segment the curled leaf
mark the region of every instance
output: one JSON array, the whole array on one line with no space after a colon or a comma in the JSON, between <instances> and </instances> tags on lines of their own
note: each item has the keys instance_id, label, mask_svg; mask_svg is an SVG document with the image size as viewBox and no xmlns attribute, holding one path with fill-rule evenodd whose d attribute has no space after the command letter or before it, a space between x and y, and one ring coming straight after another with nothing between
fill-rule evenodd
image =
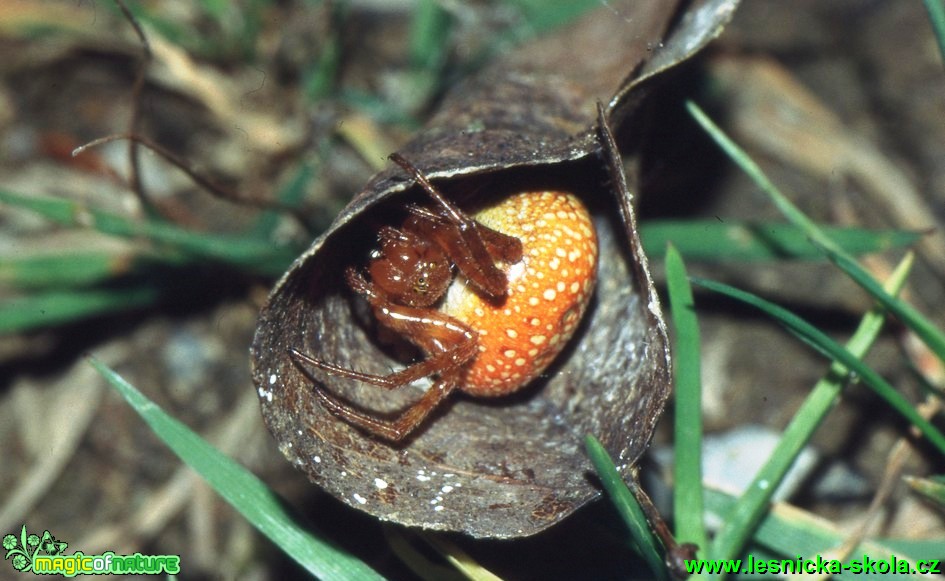
<instances>
[{"instance_id":1,"label":"curled leaf","mask_svg":"<svg viewBox=\"0 0 945 581\"><path fill-rule=\"evenodd\" d=\"M405 441L395 445L372 437L327 412L318 402L309 379L293 363L288 352L295 348L313 357L366 373L384 375L408 361L381 334L364 304L346 287L343 274L347 266L363 264L377 240L378 226L402 222L407 204L427 200L400 168L392 167L376 175L278 282L262 312L252 348L254 378L267 424L285 456L314 482L344 502L386 520L429 529L459 531L478 537L508 538L533 534L554 524L599 494L583 444L585 434L595 434L614 458L621 474L626 478L648 444L670 390L670 361L665 327L636 230L632 198L610 130L611 122L630 118L646 81L696 52L722 30L738 0L710 0L691 3L686 14L677 16L675 2L655 1L610 3L560 34L509 57L457 88L425 129L399 153L426 174L442 192L462 206L479 196L504 196L523 190L567 190L580 197L592 212L600 246L597 289L586 314L564 351L541 377L515 395L485 401L456 394ZM394 415L419 397L419 386L388 391L325 375L327 390L376 415ZM584 46L597 43L593 63L571 58L559 46Z\"/></svg>"}]
</instances>

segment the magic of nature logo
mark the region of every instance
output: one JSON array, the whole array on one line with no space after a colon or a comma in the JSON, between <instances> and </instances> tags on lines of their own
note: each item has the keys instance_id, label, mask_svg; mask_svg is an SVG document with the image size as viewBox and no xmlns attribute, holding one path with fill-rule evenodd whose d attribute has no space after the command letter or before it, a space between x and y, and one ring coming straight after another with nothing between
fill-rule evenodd
<instances>
[{"instance_id":1,"label":"magic of nature logo","mask_svg":"<svg viewBox=\"0 0 945 581\"><path fill-rule=\"evenodd\" d=\"M85 555L82 551L77 551L70 555L63 554L69 543L58 540L47 529L41 535L28 533L25 523L18 535L13 533L4 535L2 539L5 560L10 561L14 570L24 573L61 575L71 577L81 574L176 574L180 572L180 557L176 555L144 555L137 553L130 555L118 555L110 550L98 555Z\"/></svg>"}]
</instances>

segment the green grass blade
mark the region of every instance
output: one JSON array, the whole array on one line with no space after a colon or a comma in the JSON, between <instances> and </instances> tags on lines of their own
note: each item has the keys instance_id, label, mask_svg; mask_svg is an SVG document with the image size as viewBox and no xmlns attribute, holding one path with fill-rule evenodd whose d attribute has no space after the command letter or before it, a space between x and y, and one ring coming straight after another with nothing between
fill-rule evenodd
<instances>
[{"instance_id":1,"label":"green grass blade","mask_svg":"<svg viewBox=\"0 0 945 581\"><path fill-rule=\"evenodd\" d=\"M302 249L288 246L278 246L267 240L240 236L226 236L192 231L163 222L134 220L99 210L91 209L80 203L68 199L24 196L0 189L0 202L36 212L48 219L63 225L89 227L105 234L127 238L145 238L167 245L171 248L161 254L162 259L172 263L182 261L187 255L231 264L258 274L277 276L281 274ZM175 252L186 255L178 257Z\"/></svg>"},{"instance_id":2,"label":"green grass blade","mask_svg":"<svg viewBox=\"0 0 945 581\"><path fill-rule=\"evenodd\" d=\"M515 8L521 12L523 25L528 27L527 31L520 31L519 36L528 36L548 33L557 28L565 25L579 18L590 9L599 6L598 0L583 0L560 2L549 2L545 0L506 0L506 4Z\"/></svg>"},{"instance_id":3,"label":"green grass blade","mask_svg":"<svg viewBox=\"0 0 945 581\"><path fill-rule=\"evenodd\" d=\"M831 339L824 333L789 311L752 294L718 282L693 278L692 283L739 300L757 308L777 321L804 342L822 354L842 364L858 376L860 380L915 426L930 443L945 456L945 436L917 412L913 406L876 372L863 363L849 351Z\"/></svg>"},{"instance_id":4,"label":"green grass blade","mask_svg":"<svg viewBox=\"0 0 945 581\"><path fill-rule=\"evenodd\" d=\"M305 160L299 167L288 183L279 189L276 198L280 204L286 207L296 207L302 202L315 175L314 163ZM261 213L250 234L252 238L263 240L270 240L283 215L282 211L272 210L267 210Z\"/></svg>"},{"instance_id":5,"label":"green grass blade","mask_svg":"<svg viewBox=\"0 0 945 581\"><path fill-rule=\"evenodd\" d=\"M764 193L768 195L785 217L793 224L799 228L814 242L839 254L844 254L844 250L828 236L811 220L804 214L785 196L779 190L756 163L732 140L693 102L687 102L686 106L689 112L710 136L737 165L749 176Z\"/></svg>"},{"instance_id":6,"label":"green grass blade","mask_svg":"<svg viewBox=\"0 0 945 581\"><path fill-rule=\"evenodd\" d=\"M756 546L766 547L787 559L795 559L799 555L810 557L817 555L828 555L830 550L843 543L849 534L824 520L787 505L782 505L765 516L759 527L754 540ZM942 559L943 538L923 540L899 539L876 539L864 541L853 553L859 559L866 553L876 559L888 559L893 554L914 560ZM730 511L735 502L734 498L720 491L706 489L706 506L711 512L722 515ZM832 578L848 581L867 579L884 579L890 576L857 574L847 571ZM902 575L898 578L913 580L913 576ZM770 575L764 578L778 578Z\"/></svg>"},{"instance_id":7,"label":"green grass blade","mask_svg":"<svg viewBox=\"0 0 945 581\"><path fill-rule=\"evenodd\" d=\"M412 17L410 37L410 59L413 67L420 70L435 71L440 68L446 59L449 48L449 39L452 26L452 20L449 13L437 2L433 0L420 0Z\"/></svg>"},{"instance_id":8,"label":"green grass blade","mask_svg":"<svg viewBox=\"0 0 945 581\"><path fill-rule=\"evenodd\" d=\"M588 435L584 441L590 458L600 479L612 502L630 530L632 537L640 552L658 579L668 581L668 573L646 518L636 499L626 486L604 447L594 436Z\"/></svg>"},{"instance_id":9,"label":"green grass blade","mask_svg":"<svg viewBox=\"0 0 945 581\"><path fill-rule=\"evenodd\" d=\"M649 221L641 224L640 233L647 255L652 259L662 258L667 244L671 242L687 260L718 261L765 261L789 259L824 260L823 250L810 242L807 233L793 225L780 223L723 222L713 220ZM906 247L921 239L921 233L899 230L875 230L860 228L842 228L821 226L822 230L849 254L859 255Z\"/></svg>"},{"instance_id":10,"label":"green grass blade","mask_svg":"<svg viewBox=\"0 0 945 581\"><path fill-rule=\"evenodd\" d=\"M708 555L708 539L703 521L702 474L702 428L700 353L700 337L693 296L682 257L671 244L667 249L665 266L672 319L675 331L674 356L675 404L674 441L674 509L677 541L698 544L704 556Z\"/></svg>"},{"instance_id":11,"label":"green grass blade","mask_svg":"<svg viewBox=\"0 0 945 581\"><path fill-rule=\"evenodd\" d=\"M945 362L945 334L911 305L887 293L872 276L850 258L826 248L827 255L836 265L887 309L891 313L911 329L936 355L941 361Z\"/></svg>"},{"instance_id":12,"label":"green grass blade","mask_svg":"<svg viewBox=\"0 0 945 581\"><path fill-rule=\"evenodd\" d=\"M713 540L712 555L718 558L731 559L741 553L766 513L771 498L797 457L839 399L842 389L848 378L849 370L840 363L834 362L827 373L814 387L785 429L781 439L768 460L726 517L723 525ZM879 334L885 320L885 310L879 304L865 315L845 347L858 358L864 357ZM908 255L897 267L885 285L891 293L898 293L904 285L913 262L912 255Z\"/></svg>"},{"instance_id":13,"label":"green grass blade","mask_svg":"<svg viewBox=\"0 0 945 581\"><path fill-rule=\"evenodd\" d=\"M328 17L331 21L327 35L317 41L321 43L319 56L312 63L302 74L302 82L303 92L309 104L314 104L335 94L337 90L337 78L342 59L342 42L338 31L344 30L347 7L347 2L341 2L330 5Z\"/></svg>"},{"instance_id":14,"label":"green grass blade","mask_svg":"<svg viewBox=\"0 0 945 581\"><path fill-rule=\"evenodd\" d=\"M872 295L891 313L912 329L941 360L945 363L945 335L910 305L892 297L882 289L878 282L856 263L854 259L781 193L767 177L755 162L714 124L699 107L692 102L688 102L687 107L691 114L719 145L756 183L772 200L785 217L794 225L802 229L812 242L821 248L830 259L849 276Z\"/></svg>"},{"instance_id":15,"label":"green grass blade","mask_svg":"<svg viewBox=\"0 0 945 581\"><path fill-rule=\"evenodd\" d=\"M29 289L76 287L85 287L123 275L139 271L148 259L131 252L90 251L61 254L39 254L28 256L4 257L0 255L0 284L5 284L16 288Z\"/></svg>"},{"instance_id":16,"label":"green grass blade","mask_svg":"<svg viewBox=\"0 0 945 581\"><path fill-rule=\"evenodd\" d=\"M696 104L689 102L687 107L693 116L722 148L756 183L772 200L790 222L803 230L814 244L820 247L835 264L856 282L871 294L885 307L916 333L943 362L945 362L945 335L910 305L892 297L880 288L879 283L857 264L854 259L782 194L767 177L753 160L715 125Z\"/></svg>"},{"instance_id":17,"label":"green grass blade","mask_svg":"<svg viewBox=\"0 0 945 581\"><path fill-rule=\"evenodd\" d=\"M943 60L943 64L945 64L945 1L941 0L923 0L938 44L939 50Z\"/></svg>"},{"instance_id":18,"label":"green grass blade","mask_svg":"<svg viewBox=\"0 0 945 581\"><path fill-rule=\"evenodd\" d=\"M344 88L339 91L341 103L350 108L366 115L380 124L398 126L408 131L415 131L423 126L418 119L405 111L401 107L370 93L353 88Z\"/></svg>"},{"instance_id":19,"label":"green grass blade","mask_svg":"<svg viewBox=\"0 0 945 581\"><path fill-rule=\"evenodd\" d=\"M336 89L336 78L341 59L341 43L336 34L323 41L322 50L318 58L308 70L304 72L304 78L302 84L307 101L314 104L329 97Z\"/></svg>"},{"instance_id":20,"label":"green grass blade","mask_svg":"<svg viewBox=\"0 0 945 581\"><path fill-rule=\"evenodd\" d=\"M376 572L363 562L299 525L276 494L254 475L236 462L224 455L184 425L169 415L116 373L92 356L89 361L123 397L151 428L184 462L198 473L254 526L283 550L301 566L320 579L368 580L383 579Z\"/></svg>"},{"instance_id":21,"label":"green grass blade","mask_svg":"<svg viewBox=\"0 0 945 581\"><path fill-rule=\"evenodd\" d=\"M22 297L6 298L0 305L0 334L16 333L51 326L106 313L112 313L141 308L152 304L160 298L160 290L147 286L125 288L76 290L67 292L53 291Z\"/></svg>"}]
</instances>

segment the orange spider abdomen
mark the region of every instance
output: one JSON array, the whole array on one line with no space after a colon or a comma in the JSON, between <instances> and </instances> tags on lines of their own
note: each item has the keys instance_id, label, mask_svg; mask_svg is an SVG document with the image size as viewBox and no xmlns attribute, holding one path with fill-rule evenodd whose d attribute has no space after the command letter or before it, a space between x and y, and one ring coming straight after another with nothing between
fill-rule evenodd
<instances>
[{"instance_id":1,"label":"orange spider abdomen","mask_svg":"<svg viewBox=\"0 0 945 581\"><path fill-rule=\"evenodd\" d=\"M590 215L582 202L572 194L561 192L527 192L509 196L498 203L476 213L473 217L483 225L521 240L524 252L522 262L502 266L508 276L508 296L496 301L478 294L459 276L448 292L442 311L477 331L479 354L466 370L459 387L462 391L478 396L498 396L510 393L524 386L543 372L566 344L581 320L593 291L597 273L598 241Z\"/></svg>"}]
</instances>

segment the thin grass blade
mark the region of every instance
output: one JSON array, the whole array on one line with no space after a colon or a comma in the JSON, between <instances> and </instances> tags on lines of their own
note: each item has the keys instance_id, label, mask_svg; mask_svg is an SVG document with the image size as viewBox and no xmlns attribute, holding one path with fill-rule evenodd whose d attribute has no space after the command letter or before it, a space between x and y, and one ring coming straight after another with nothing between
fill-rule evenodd
<instances>
[{"instance_id":1,"label":"thin grass blade","mask_svg":"<svg viewBox=\"0 0 945 581\"><path fill-rule=\"evenodd\" d=\"M779 190L749 155L732 140L693 102L687 102L686 106L689 112L710 136L737 165L748 175L765 194L769 196L781 213L793 224L802 230L808 237L812 241L839 254L846 255L843 249L832 239L827 235Z\"/></svg>"},{"instance_id":2,"label":"thin grass blade","mask_svg":"<svg viewBox=\"0 0 945 581\"><path fill-rule=\"evenodd\" d=\"M520 36L529 36L543 34L577 19L585 12L592 8L599 6L598 0L581 0L565 2L548 2L544 0L508 0L507 4L517 9L522 13L521 28L528 27L527 31L519 31Z\"/></svg>"},{"instance_id":3,"label":"thin grass blade","mask_svg":"<svg viewBox=\"0 0 945 581\"><path fill-rule=\"evenodd\" d=\"M713 541L712 554L723 559L733 558L742 552L766 513L772 497L797 457L823 422L838 400L849 376L849 370L842 364L834 362L827 373L816 385L792 418L771 456L727 515L724 523ZM864 316L846 347L857 358L863 358L878 336L885 320L885 310L878 304ZM886 288L893 293L898 293L904 285L913 264L912 254L902 260L886 283Z\"/></svg>"},{"instance_id":4,"label":"thin grass blade","mask_svg":"<svg viewBox=\"0 0 945 581\"><path fill-rule=\"evenodd\" d=\"M763 519L754 538L755 545L767 548L789 560L795 560L799 556L816 559L817 555L829 557L829 551L843 542L848 534L831 523L787 504L777 504ZM892 554L915 561L920 560L941 559L945 538L915 540L911 539L881 539L867 540L858 547L854 553L859 558L868 554L871 558L888 560ZM713 513L724 514L731 510L735 500L731 495L707 488L706 493L707 508ZM886 579L890 575L854 573L848 569L831 578L846 581L855 581L865 579ZM902 579L916 579L925 577L898 575ZM779 578L775 575L766 575L765 578Z\"/></svg>"},{"instance_id":5,"label":"thin grass blade","mask_svg":"<svg viewBox=\"0 0 945 581\"><path fill-rule=\"evenodd\" d=\"M804 231L813 244L821 248L826 255L851 278L871 294L891 313L899 318L916 333L938 357L945 363L945 335L910 305L892 297L882 289L880 284L861 267L855 261L848 253L783 195L764 173L758 165L737 145L694 103L688 102L687 107L691 114L728 155L741 167L772 200L785 217L793 224Z\"/></svg>"},{"instance_id":6,"label":"thin grass blade","mask_svg":"<svg viewBox=\"0 0 945 581\"><path fill-rule=\"evenodd\" d=\"M940 359L945 363L945 335L910 305L892 297L882 289L880 284L868 273L838 244L825 232L787 199L767 177L758 165L738 146L694 103L688 102L687 107L693 116L719 145L756 183L772 200L785 217L793 224L804 231L812 243L819 247L835 264L876 299L894 315L913 330Z\"/></svg>"},{"instance_id":7,"label":"thin grass blade","mask_svg":"<svg viewBox=\"0 0 945 581\"><path fill-rule=\"evenodd\" d=\"M0 202L33 211L55 222L70 226L90 227L105 234L128 238L145 238L170 246L161 252L161 258L168 263L185 262L188 256L228 263L259 274L274 276L281 275L294 258L301 252L301 248L290 246L280 246L263 239L238 236L228 236L191 231L165 222L133 220L107 212L90 208L73 200L25 196L6 191L0 190Z\"/></svg>"},{"instance_id":8,"label":"thin grass blade","mask_svg":"<svg viewBox=\"0 0 945 581\"><path fill-rule=\"evenodd\" d=\"M935 35L943 62L945 65L945 1L941 0L923 0Z\"/></svg>"},{"instance_id":9,"label":"thin grass blade","mask_svg":"<svg viewBox=\"0 0 945 581\"><path fill-rule=\"evenodd\" d=\"M812 244L804 231L791 224L780 223L722 222L714 220L650 221L641 224L640 233L646 253L652 260L663 257L667 243L673 243L687 260L715 261L766 261L790 259L797 260L824 260L823 250ZM820 226L825 233L847 252L854 255L861 255L910 246L921 238L921 233L899 230L877 230Z\"/></svg>"},{"instance_id":10,"label":"thin grass blade","mask_svg":"<svg viewBox=\"0 0 945 581\"><path fill-rule=\"evenodd\" d=\"M64 292L56 291L44 292L22 297L6 298L0 305L0 334L21 332L60 324L105 313L113 313L142 308L155 303L160 297L160 290L149 286L139 286L126 288L75 290Z\"/></svg>"},{"instance_id":11,"label":"thin grass blade","mask_svg":"<svg viewBox=\"0 0 945 581\"><path fill-rule=\"evenodd\" d=\"M249 522L299 564L317 578L325 580L375 580L383 578L367 565L300 524L287 510L282 500L251 472L220 452L180 422L168 415L158 406L116 373L93 357L89 357L90 363L124 398L160 438L188 465L204 478L222 497L242 514Z\"/></svg>"},{"instance_id":12,"label":"thin grass blade","mask_svg":"<svg viewBox=\"0 0 945 581\"><path fill-rule=\"evenodd\" d=\"M306 161L301 164L287 184L280 188L276 196L277 201L284 207L296 207L302 202L315 175L315 168L312 162ZM276 210L267 210L261 213L250 234L252 238L263 240L270 240L279 223L283 213Z\"/></svg>"},{"instance_id":13,"label":"thin grass blade","mask_svg":"<svg viewBox=\"0 0 945 581\"><path fill-rule=\"evenodd\" d=\"M770 316L804 342L822 354L844 365L894 409L920 430L923 436L945 456L945 436L917 412L913 406L876 372L867 366L849 351L831 339L827 335L788 310L752 294L718 282L692 278L692 283L736 299L755 307Z\"/></svg>"},{"instance_id":14,"label":"thin grass blade","mask_svg":"<svg viewBox=\"0 0 945 581\"><path fill-rule=\"evenodd\" d=\"M945 334L911 305L891 295L882 288L874 278L854 261L848 257L829 249L824 249L828 256L834 263L889 311L913 331L936 355L941 361L945 363Z\"/></svg>"},{"instance_id":15,"label":"thin grass blade","mask_svg":"<svg viewBox=\"0 0 945 581\"><path fill-rule=\"evenodd\" d=\"M705 557L708 553L709 545L703 518L704 514L702 492L702 427L700 352L700 336L692 292L682 258L674 246L668 245L665 264L671 314L675 331L674 356L675 403L674 440L674 508L677 539L681 542L690 542L699 546Z\"/></svg>"},{"instance_id":16,"label":"thin grass blade","mask_svg":"<svg viewBox=\"0 0 945 581\"><path fill-rule=\"evenodd\" d=\"M617 471L609 455L602 445L595 437L588 435L584 441L590 458L600 479L612 502L628 527L634 542L655 576L662 581L668 581L669 577L655 540L643 511L633 494L629 490Z\"/></svg>"},{"instance_id":17,"label":"thin grass blade","mask_svg":"<svg viewBox=\"0 0 945 581\"><path fill-rule=\"evenodd\" d=\"M61 254L38 254L26 256L0 257L0 283L23 289L62 288L87 287L123 275L141 270L149 259L134 252L87 251L89 252L69 252Z\"/></svg>"},{"instance_id":18,"label":"thin grass blade","mask_svg":"<svg viewBox=\"0 0 945 581\"><path fill-rule=\"evenodd\" d=\"M420 0L412 17L410 37L410 59L415 69L434 72L441 67L445 60L449 50L449 37L453 22L449 13L439 3L432 0Z\"/></svg>"}]
</instances>

